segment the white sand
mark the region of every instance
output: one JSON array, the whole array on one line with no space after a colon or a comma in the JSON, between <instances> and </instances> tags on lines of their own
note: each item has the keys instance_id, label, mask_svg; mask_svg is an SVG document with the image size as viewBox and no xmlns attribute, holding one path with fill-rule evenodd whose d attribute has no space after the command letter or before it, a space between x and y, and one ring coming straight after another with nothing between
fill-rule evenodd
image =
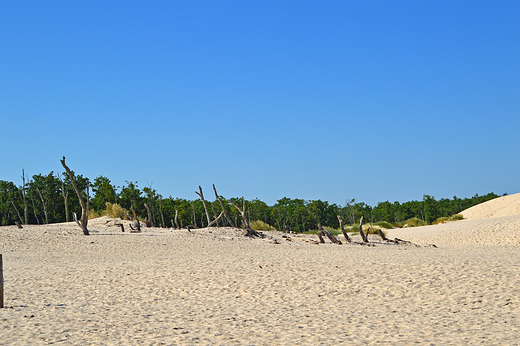
<instances>
[{"instance_id":1,"label":"white sand","mask_svg":"<svg viewBox=\"0 0 520 346\"><path fill-rule=\"evenodd\" d=\"M0 227L0 251L4 260L5 303L9 308L0 310L0 345L267 345L397 344L458 345L520 345L520 216L501 218L463 221L441 225L390 231L390 235L414 241L422 246L386 244L371 235L371 240L376 246L317 244L303 241L313 236L291 236L292 241L285 240L279 232L271 232L266 240L244 238L239 231L227 229L181 230L146 229L140 234L123 233L104 218L89 221L92 236L84 236L74 223L42 226ZM426 246L433 242L437 247Z\"/></svg>"}]
</instances>

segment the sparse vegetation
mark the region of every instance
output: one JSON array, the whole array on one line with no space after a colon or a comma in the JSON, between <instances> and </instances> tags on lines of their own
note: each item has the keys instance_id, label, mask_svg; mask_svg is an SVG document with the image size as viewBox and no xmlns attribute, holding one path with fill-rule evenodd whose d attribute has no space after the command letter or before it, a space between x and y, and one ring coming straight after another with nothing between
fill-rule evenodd
<instances>
[{"instance_id":1,"label":"sparse vegetation","mask_svg":"<svg viewBox=\"0 0 520 346\"><path fill-rule=\"evenodd\" d=\"M127 209L124 208L120 205L116 203L106 202L106 204L105 215L106 215L113 218L117 218L121 215L126 215L130 213Z\"/></svg>"},{"instance_id":2,"label":"sparse vegetation","mask_svg":"<svg viewBox=\"0 0 520 346\"><path fill-rule=\"evenodd\" d=\"M250 226L253 230L260 231L274 230L276 229L272 226L260 220L254 220L256 221L250 222Z\"/></svg>"}]
</instances>

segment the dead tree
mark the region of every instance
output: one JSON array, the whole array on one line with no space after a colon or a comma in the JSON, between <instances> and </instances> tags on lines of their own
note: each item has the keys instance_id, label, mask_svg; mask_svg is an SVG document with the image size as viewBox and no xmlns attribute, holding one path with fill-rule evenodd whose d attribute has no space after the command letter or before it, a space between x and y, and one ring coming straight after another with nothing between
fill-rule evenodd
<instances>
[{"instance_id":1,"label":"dead tree","mask_svg":"<svg viewBox=\"0 0 520 346\"><path fill-rule=\"evenodd\" d=\"M68 200L69 192L66 190L64 182L60 174L57 173L57 176L61 183L62 189L62 193L64 200L65 212L66 218L66 222L69 222L70 220L68 210Z\"/></svg>"},{"instance_id":2,"label":"dead tree","mask_svg":"<svg viewBox=\"0 0 520 346\"><path fill-rule=\"evenodd\" d=\"M345 230L342 219L340 215L337 215L338 221L339 219L340 226L342 233L345 238L347 242L351 242L351 240L346 231Z\"/></svg>"},{"instance_id":3,"label":"dead tree","mask_svg":"<svg viewBox=\"0 0 520 346\"><path fill-rule=\"evenodd\" d=\"M147 211L148 217L147 221L146 222L147 227L155 227L152 217L152 215L149 206L145 203L144 205Z\"/></svg>"},{"instance_id":4,"label":"dead tree","mask_svg":"<svg viewBox=\"0 0 520 346\"><path fill-rule=\"evenodd\" d=\"M203 194L203 192L201 186L199 186L199 190L200 192L195 191L195 192L201 199L202 200L206 215L207 219L207 222L208 226L206 227L210 227L211 220L209 215L205 200Z\"/></svg>"},{"instance_id":5,"label":"dead tree","mask_svg":"<svg viewBox=\"0 0 520 346\"><path fill-rule=\"evenodd\" d=\"M242 197L243 205L242 209L241 209L231 200L230 200L234 207L238 210L242 217L244 224L244 228L246 232L244 235L246 236L250 236L261 237L261 236L257 231L253 230L250 226L245 212L246 210L246 206L244 197Z\"/></svg>"},{"instance_id":6,"label":"dead tree","mask_svg":"<svg viewBox=\"0 0 520 346\"><path fill-rule=\"evenodd\" d=\"M210 222L207 227L210 227L214 225L212 224L218 223L219 219L221 218L224 213L224 212L223 210L217 218L216 216L216 219Z\"/></svg>"},{"instance_id":7,"label":"dead tree","mask_svg":"<svg viewBox=\"0 0 520 346\"><path fill-rule=\"evenodd\" d=\"M178 209L176 209L175 214L175 218L174 220L176 228L179 230L182 228L179 227L178 220ZM173 222L172 225L173 227Z\"/></svg>"},{"instance_id":8,"label":"dead tree","mask_svg":"<svg viewBox=\"0 0 520 346\"><path fill-rule=\"evenodd\" d=\"M359 232L362 238L365 243L368 243L368 236L369 230L367 230L366 234L364 233L362 228L363 224L363 215L360 220L359 228Z\"/></svg>"},{"instance_id":9,"label":"dead tree","mask_svg":"<svg viewBox=\"0 0 520 346\"><path fill-rule=\"evenodd\" d=\"M214 184L213 183L213 188L215 195L221 206L225 216L228 222L231 226L232 227L236 228L236 226L231 219L227 213L222 201L221 200L218 194Z\"/></svg>"},{"instance_id":10,"label":"dead tree","mask_svg":"<svg viewBox=\"0 0 520 346\"><path fill-rule=\"evenodd\" d=\"M335 236L330 233L327 229L323 228L321 224L318 224L319 234L327 236L332 243L337 244L341 244ZM320 239L320 242L324 242L322 236Z\"/></svg>"},{"instance_id":11,"label":"dead tree","mask_svg":"<svg viewBox=\"0 0 520 346\"><path fill-rule=\"evenodd\" d=\"M76 219L77 224L79 225L85 235L90 235L87 226L88 222L89 200L89 189L88 184L86 189L87 195L87 199L86 204L81 192L78 187L75 180L74 176L74 172L70 170L68 166L66 166L65 161L65 156L60 160L62 165L68 174L79 200L80 204L82 210L81 223Z\"/></svg>"},{"instance_id":12,"label":"dead tree","mask_svg":"<svg viewBox=\"0 0 520 346\"><path fill-rule=\"evenodd\" d=\"M131 212L132 211L134 218L134 219L136 222L136 224L137 232L141 232L140 223L139 219L137 217L134 209L132 205L130 208Z\"/></svg>"},{"instance_id":13,"label":"dead tree","mask_svg":"<svg viewBox=\"0 0 520 346\"><path fill-rule=\"evenodd\" d=\"M126 232L125 231L123 223L116 223L114 224L120 227L122 232Z\"/></svg>"},{"instance_id":14,"label":"dead tree","mask_svg":"<svg viewBox=\"0 0 520 346\"><path fill-rule=\"evenodd\" d=\"M48 217L47 206L44 199L40 189L36 186L36 189L39 195L42 202L43 207L44 211L45 220L45 224L49 224Z\"/></svg>"},{"instance_id":15,"label":"dead tree","mask_svg":"<svg viewBox=\"0 0 520 346\"><path fill-rule=\"evenodd\" d=\"M28 225L28 209L26 193L26 183L25 178L24 169L22 169L22 179L23 183L21 191L23 203L24 205L24 224Z\"/></svg>"}]
</instances>

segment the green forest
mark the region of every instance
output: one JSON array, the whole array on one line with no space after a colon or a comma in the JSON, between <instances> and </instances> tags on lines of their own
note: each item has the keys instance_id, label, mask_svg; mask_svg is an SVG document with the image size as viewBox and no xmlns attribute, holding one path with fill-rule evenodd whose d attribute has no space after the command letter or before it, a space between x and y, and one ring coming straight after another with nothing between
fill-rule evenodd
<instances>
[{"instance_id":1,"label":"green forest","mask_svg":"<svg viewBox=\"0 0 520 346\"><path fill-rule=\"evenodd\" d=\"M385 201L373 206L349 198L343 206L320 200L312 200L296 199L284 197L271 206L258 199L245 200L246 215L250 221L261 221L279 230L299 232L310 232L317 229L319 224L335 229L339 228L338 214L346 224L355 224L363 215L365 222L373 223L383 222L390 227L401 227L407 223L417 225L434 223L441 218L449 217L477 204L490 200L500 196L492 192L483 196L475 195L469 198L435 199L434 196L424 195L422 201L394 202ZM73 221L73 213L82 214L77 195L67 174L51 172L45 175L39 174L27 177L22 169L19 186L13 182L0 180L0 225L27 224L46 224ZM132 206L138 217L144 220L148 215L145 204L150 208L152 220L147 220L157 227L172 227L173 219L177 212L179 226L205 227L208 223L202 199L189 200L170 196L166 198L151 187L139 187L137 182L128 181L121 187L116 187L106 176L98 176L92 181L86 177L76 173L75 180L84 197L90 204L90 217L105 215L108 203L117 204L128 211ZM240 214L229 201L242 205L242 197L225 198L219 195L228 214L237 226L242 223ZM204 192L209 214L214 220L221 213L222 207L215 195L216 190ZM222 217L216 225L228 226L226 219Z\"/></svg>"}]
</instances>

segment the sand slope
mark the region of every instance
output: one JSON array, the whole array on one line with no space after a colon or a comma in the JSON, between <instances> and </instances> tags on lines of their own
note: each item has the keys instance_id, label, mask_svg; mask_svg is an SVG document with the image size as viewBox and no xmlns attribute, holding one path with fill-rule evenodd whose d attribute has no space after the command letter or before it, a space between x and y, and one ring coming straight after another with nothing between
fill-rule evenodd
<instances>
[{"instance_id":1,"label":"sand slope","mask_svg":"<svg viewBox=\"0 0 520 346\"><path fill-rule=\"evenodd\" d=\"M451 235L481 227L481 232L511 222L509 230L520 229L518 219L496 219L497 225L466 221L432 227L438 235L451 234L439 247L396 246L371 238L377 246L314 244L307 241L313 236L292 236L290 241L273 231L264 240L244 238L239 231L230 229L172 230L145 228L143 233L122 233L110 220L102 218L90 221L92 236L84 236L74 223L42 226L26 226L22 231L13 226L0 227L0 252L3 256L7 309L0 310L0 345L328 345L337 344L360 345L406 345L413 344L438 345L518 345L520 338L520 248L517 242L476 245ZM412 236L426 245L431 240L421 236L423 229Z\"/></svg>"},{"instance_id":2,"label":"sand slope","mask_svg":"<svg viewBox=\"0 0 520 346\"><path fill-rule=\"evenodd\" d=\"M520 215L520 193L516 193L518 194L509 195L497 198L477 205L467 209L460 213L468 220L484 219L500 217L515 216Z\"/></svg>"}]
</instances>

